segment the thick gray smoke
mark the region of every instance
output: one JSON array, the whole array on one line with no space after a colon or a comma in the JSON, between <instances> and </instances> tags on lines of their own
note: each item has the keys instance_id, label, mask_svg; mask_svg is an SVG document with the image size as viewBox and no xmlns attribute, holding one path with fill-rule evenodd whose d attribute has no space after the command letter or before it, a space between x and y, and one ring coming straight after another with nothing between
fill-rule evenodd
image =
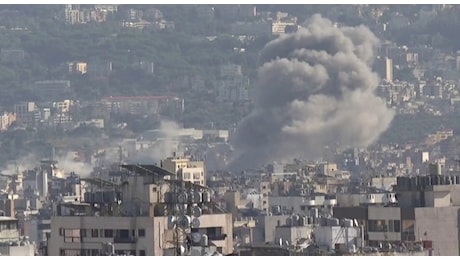
<instances>
[{"instance_id":1,"label":"thick gray smoke","mask_svg":"<svg viewBox=\"0 0 460 260\"><path fill-rule=\"evenodd\" d=\"M229 170L236 171L257 167L273 160L282 160L294 157L301 158L319 156L324 146L331 144L339 144L343 146L366 146L375 141L389 126L395 113L374 93L379 81L377 74L372 71L373 51L379 41L370 30L364 26L337 28L327 19L315 14L298 32L282 36L266 45L261 54L262 65L258 74L258 80L255 92L255 109L239 123L232 142L236 155L229 165Z\"/></svg>"}]
</instances>

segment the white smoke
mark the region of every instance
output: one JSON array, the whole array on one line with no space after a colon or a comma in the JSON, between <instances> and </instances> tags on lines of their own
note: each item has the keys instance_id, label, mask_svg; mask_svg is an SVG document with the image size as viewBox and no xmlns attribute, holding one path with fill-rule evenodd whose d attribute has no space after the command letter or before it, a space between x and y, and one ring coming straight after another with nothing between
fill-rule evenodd
<instances>
[{"instance_id":1,"label":"white smoke","mask_svg":"<svg viewBox=\"0 0 460 260\"><path fill-rule=\"evenodd\" d=\"M39 166L40 159L39 159L33 154L29 154L25 156L18 159L14 161L9 162L6 166L1 169L0 170L1 174L11 175L15 175L15 174L24 172L24 171L33 169Z\"/></svg>"},{"instance_id":2,"label":"white smoke","mask_svg":"<svg viewBox=\"0 0 460 260\"><path fill-rule=\"evenodd\" d=\"M179 142L180 130L181 128L178 123L172 121L164 120L160 123L159 129L154 130L156 139L151 147L147 149L137 152L134 156L130 156L128 160L130 163L151 164L159 163L160 161L172 156L173 154L178 152L179 146L180 140Z\"/></svg>"},{"instance_id":3,"label":"white smoke","mask_svg":"<svg viewBox=\"0 0 460 260\"><path fill-rule=\"evenodd\" d=\"M75 172L78 176L83 177L90 177L94 167L91 164L75 160L75 153L73 152L66 152L66 153L62 155L58 155L55 159L57 162L57 167L62 170L67 174L71 172Z\"/></svg>"}]
</instances>

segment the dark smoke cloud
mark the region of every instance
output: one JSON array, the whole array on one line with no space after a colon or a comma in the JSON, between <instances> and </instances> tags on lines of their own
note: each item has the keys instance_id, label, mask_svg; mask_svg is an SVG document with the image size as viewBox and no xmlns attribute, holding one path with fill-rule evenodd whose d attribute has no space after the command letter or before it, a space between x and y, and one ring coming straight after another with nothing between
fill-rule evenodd
<instances>
[{"instance_id":1,"label":"dark smoke cloud","mask_svg":"<svg viewBox=\"0 0 460 260\"><path fill-rule=\"evenodd\" d=\"M307 21L306 26L295 33L282 36L266 45L261 54L262 65L259 70L257 86L255 92L255 110L240 122L232 141L236 155L229 165L229 169L236 171L256 167L273 160L282 160L294 157L306 157L319 156L324 146L337 143L343 146L366 146L377 140L381 133L386 130L395 115L375 93L379 78L371 69L374 56L373 52L379 41L370 30L364 26L337 28L328 20L317 14Z\"/></svg>"}]
</instances>

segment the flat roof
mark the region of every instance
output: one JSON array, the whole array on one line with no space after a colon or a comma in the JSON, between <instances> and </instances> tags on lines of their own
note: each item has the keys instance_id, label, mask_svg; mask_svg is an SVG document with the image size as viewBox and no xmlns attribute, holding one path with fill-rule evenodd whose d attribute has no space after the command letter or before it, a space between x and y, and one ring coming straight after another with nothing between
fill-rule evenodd
<instances>
[{"instance_id":1,"label":"flat roof","mask_svg":"<svg viewBox=\"0 0 460 260\"><path fill-rule=\"evenodd\" d=\"M134 101L153 100L172 99L178 99L178 97L172 96L109 96L111 97L106 97L101 100L106 101Z\"/></svg>"},{"instance_id":2,"label":"flat roof","mask_svg":"<svg viewBox=\"0 0 460 260\"><path fill-rule=\"evenodd\" d=\"M167 176L174 176L174 174L170 172L155 165L135 164L126 164L124 165L119 165L123 168L126 169L131 172L143 175L148 175Z\"/></svg>"},{"instance_id":3,"label":"flat roof","mask_svg":"<svg viewBox=\"0 0 460 260\"><path fill-rule=\"evenodd\" d=\"M13 217L5 216L4 216L0 216L0 221L16 221L19 220Z\"/></svg>"}]
</instances>

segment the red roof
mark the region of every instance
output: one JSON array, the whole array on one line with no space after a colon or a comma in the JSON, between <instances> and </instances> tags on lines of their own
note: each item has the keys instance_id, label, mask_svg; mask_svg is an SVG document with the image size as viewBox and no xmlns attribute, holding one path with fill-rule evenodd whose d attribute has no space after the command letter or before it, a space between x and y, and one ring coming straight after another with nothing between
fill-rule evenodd
<instances>
[{"instance_id":1,"label":"red roof","mask_svg":"<svg viewBox=\"0 0 460 260\"><path fill-rule=\"evenodd\" d=\"M115 97L111 96L112 97L108 97L101 99L104 101L132 101L149 100L153 100L172 99L177 99L177 97L171 96L119 96Z\"/></svg>"}]
</instances>

